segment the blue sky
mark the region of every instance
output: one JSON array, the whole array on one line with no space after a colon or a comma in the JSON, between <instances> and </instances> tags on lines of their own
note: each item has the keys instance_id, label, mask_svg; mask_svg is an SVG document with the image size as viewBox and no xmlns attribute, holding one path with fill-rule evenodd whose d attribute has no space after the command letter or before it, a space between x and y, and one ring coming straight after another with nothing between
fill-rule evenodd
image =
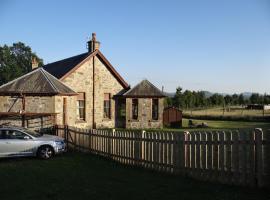
<instances>
[{"instance_id":1,"label":"blue sky","mask_svg":"<svg viewBox=\"0 0 270 200\"><path fill-rule=\"evenodd\" d=\"M0 45L21 41L28 45L47 63L86 52L86 42L92 32L96 32L97 38L101 43L101 50L108 59L129 84L133 85L146 78L159 87L164 86L166 91L174 91L177 86L192 90L208 90L214 92L238 93L247 91L265 93L270 93L270 1L266 0L210 0L146 1L116 1L83 1L79 0L69 1L54 0L38 1L0 0Z\"/></svg>"}]
</instances>

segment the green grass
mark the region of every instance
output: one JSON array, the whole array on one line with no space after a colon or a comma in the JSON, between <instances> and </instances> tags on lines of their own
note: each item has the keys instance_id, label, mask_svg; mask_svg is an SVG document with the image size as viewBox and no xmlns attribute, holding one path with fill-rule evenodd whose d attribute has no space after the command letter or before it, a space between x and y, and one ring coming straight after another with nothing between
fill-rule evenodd
<instances>
[{"instance_id":1,"label":"green grass","mask_svg":"<svg viewBox=\"0 0 270 200\"><path fill-rule=\"evenodd\" d=\"M247 116L254 117L262 117L264 113L264 116L270 116L270 110L267 110L263 112L262 110L250 110L243 108L245 107L237 106L231 106L229 110L227 107L227 110L223 111L223 107L218 107L202 109L192 110L184 110L183 113L188 115L197 116L220 116L243 117L249 117Z\"/></svg>"},{"instance_id":2,"label":"green grass","mask_svg":"<svg viewBox=\"0 0 270 200\"><path fill-rule=\"evenodd\" d=\"M257 128L270 129L270 123L262 122L254 122L236 121L229 121L211 120L202 120L192 119L193 122L197 124L201 124L203 122L207 123L210 129L243 129L243 128L247 129L251 128L249 129ZM184 118L183 121L183 129L188 128L188 119Z\"/></svg>"},{"instance_id":3,"label":"green grass","mask_svg":"<svg viewBox=\"0 0 270 200\"><path fill-rule=\"evenodd\" d=\"M107 199L127 199L131 200L150 199L160 200L167 199L172 200L176 199L191 200L197 199L218 200L253 200L258 199L262 200L270 199L270 194L267 190L246 188L233 186L229 186L196 181L188 178L163 174L125 166L87 154L79 153L69 153L53 158L52 160L44 161L32 158L8 159L0 159L0 178L1 182L0 189L0 200L26 199L43 200L47 199L54 200L96 199L100 200Z\"/></svg>"}]
</instances>

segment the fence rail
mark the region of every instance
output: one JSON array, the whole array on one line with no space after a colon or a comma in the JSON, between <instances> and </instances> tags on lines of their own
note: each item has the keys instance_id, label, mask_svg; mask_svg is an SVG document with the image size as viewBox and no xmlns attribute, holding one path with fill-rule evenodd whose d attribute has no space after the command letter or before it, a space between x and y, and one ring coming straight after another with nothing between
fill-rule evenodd
<instances>
[{"instance_id":1,"label":"fence rail","mask_svg":"<svg viewBox=\"0 0 270 200\"><path fill-rule=\"evenodd\" d=\"M86 130L65 126L54 126L53 133L62 137L67 141L68 147L82 151L86 151L109 158L124 164L132 165L174 174L180 174L202 180L213 181L227 184L249 186L270 187L270 132L259 129L252 130L230 131L209 131L175 132L166 132L162 131L158 132L144 131L114 130Z\"/></svg>"}]
</instances>

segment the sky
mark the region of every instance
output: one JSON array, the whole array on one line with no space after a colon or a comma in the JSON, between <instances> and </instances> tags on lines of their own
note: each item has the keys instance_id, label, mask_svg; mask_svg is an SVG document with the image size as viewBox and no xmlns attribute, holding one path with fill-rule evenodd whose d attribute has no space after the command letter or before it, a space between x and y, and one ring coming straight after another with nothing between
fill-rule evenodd
<instances>
[{"instance_id":1,"label":"sky","mask_svg":"<svg viewBox=\"0 0 270 200\"><path fill-rule=\"evenodd\" d=\"M97 34L97 38L101 43L100 50L128 83L133 86L143 79L147 79L160 88L164 86L165 91L174 92L176 87L180 86L184 89L195 90L205 90L213 92L232 93L251 92L270 93L270 0L167 0L141 0L118 1L101 0L97 1L72 0L48 0L44 1L32 0L0 0L0 45L9 44L20 41L31 47L34 52L43 59L45 64L86 52L86 43L93 31Z\"/></svg>"}]
</instances>

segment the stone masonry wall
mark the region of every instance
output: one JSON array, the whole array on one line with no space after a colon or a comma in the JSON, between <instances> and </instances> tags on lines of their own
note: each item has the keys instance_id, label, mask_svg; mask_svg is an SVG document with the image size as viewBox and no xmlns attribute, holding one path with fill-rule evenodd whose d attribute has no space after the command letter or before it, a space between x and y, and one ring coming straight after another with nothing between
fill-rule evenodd
<instances>
[{"instance_id":1,"label":"stone masonry wall","mask_svg":"<svg viewBox=\"0 0 270 200\"><path fill-rule=\"evenodd\" d=\"M159 116L158 120L152 120L152 99L150 98L139 98L138 101L138 120L133 120L132 117L132 99L127 97L126 102L126 128L129 129L147 129L152 128L154 129L163 127L163 116L164 104L164 100L163 98L159 99Z\"/></svg>"},{"instance_id":2,"label":"stone masonry wall","mask_svg":"<svg viewBox=\"0 0 270 200\"><path fill-rule=\"evenodd\" d=\"M86 112L85 121L77 120L77 102L76 97L67 97L68 101L67 111L68 115L68 125L77 127L82 128L92 128L93 98L93 77L92 73L93 67L93 59L91 58L62 81L64 83L75 91L78 92L85 92L85 104ZM111 119L103 119L103 109L104 93L110 93L112 98L116 94L124 88L120 84L101 61L95 56L95 108L94 112L95 114L95 118L96 128L111 128L115 127L115 103L114 99L111 99ZM55 107L57 111L61 111L61 106L63 102L57 96ZM60 114L58 119L57 119L60 123L62 120Z\"/></svg>"},{"instance_id":3,"label":"stone masonry wall","mask_svg":"<svg viewBox=\"0 0 270 200\"><path fill-rule=\"evenodd\" d=\"M27 96L29 97L25 97L25 106L26 112L35 113L54 113L54 97L37 97ZM0 96L0 112L18 112L23 109L22 108L22 99L8 96ZM52 126L55 120L49 117L43 117L42 120L39 116L39 118L27 119L26 122L26 126L29 128L36 129L41 127ZM0 119L0 124L10 123L8 124L10 125L19 126L23 125L20 117L13 117L12 119L10 118L4 118Z\"/></svg>"},{"instance_id":4,"label":"stone masonry wall","mask_svg":"<svg viewBox=\"0 0 270 200\"><path fill-rule=\"evenodd\" d=\"M29 96L25 97L25 106L26 112L41 113L53 113L54 111L54 104L53 97L36 97ZM18 99L13 97L7 96L0 96L0 112L20 112L18 111L22 110L22 99L18 98Z\"/></svg>"}]
</instances>

